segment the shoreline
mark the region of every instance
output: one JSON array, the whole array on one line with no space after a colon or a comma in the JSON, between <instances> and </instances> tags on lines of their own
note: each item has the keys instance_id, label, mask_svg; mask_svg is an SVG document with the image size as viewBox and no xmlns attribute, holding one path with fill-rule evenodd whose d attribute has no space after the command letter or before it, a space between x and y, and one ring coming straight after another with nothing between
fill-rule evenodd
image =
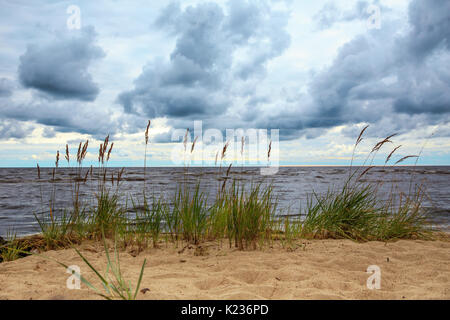
<instances>
[{"instance_id":1,"label":"shoreline","mask_svg":"<svg viewBox=\"0 0 450 320\"><path fill-rule=\"evenodd\" d=\"M196 300L213 299L400 299L450 299L450 270L447 265L450 260L450 235L442 234L440 240L402 240L387 242L375 241L360 243L349 240L326 239L322 240L298 240L290 249L282 248L278 241L262 249L246 251L229 248L226 240L220 247L217 241L176 247L172 244L160 243L159 249L146 249L139 254L134 246L120 251L120 263L125 279L135 285L143 260L148 259L140 289L150 289L139 293L136 299L192 299ZM66 270L55 262L34 255L10 262L0 263L0 299L102 299L83 283L80 290L70 290L65 287L69 275ZM42 255L69 265L78 265L81 269L81 274L98 287L101 287L93 273L73 249L49 250ZM85 240L77 247L102 274L106 269L106 260L103 246L99 241ZM381 271L381 290L369 290L365 284L369 275L366 268L371 265L378 265Z\"/></svg>"},{"instance_id":2,"label":"shoreline","mask_svg":"<svg viewBox=\"0 0 450 320\"><path fill-rule=\"evenodd\" d=\"M352 166L348 165L338 164L333 165L319 164L303 164L281 165L281 164L277 167L284 168L323 167L331 167L329 168L338 167L343 168L360 167L360 168L368 166L363 165L353 164ZM398 164L394 167L404 168L411 167L411 168L434 167L450 167L450 164L419 164L415 165L407 164ZM161 165L162 166L147 165L146 167L147 169L156 168L165 168L169 169L174 168L179 169L177 168L185 169L182 165L177 166ZM110 169L119 169L123 168L127 169L144 169L144 166L109 166ZM189 168L198 168L217 169L217 166L213 165L190 165ZM34 166L20 167L13 166L5 167L0 167L0 169L36 169L36 166L32 165ZM268 167L264 165L247 165L242 168L258 169ZM378 168L380 167L388 169L392 167L382 164L375 164L371 166ZM52 165L43 165L39 167L42 169L52 169L55 167ZM63 165L58 168L63 169L72 169L74 168ZM237 162L235 167L241 168Z\"/></svg>"}]
</instances>

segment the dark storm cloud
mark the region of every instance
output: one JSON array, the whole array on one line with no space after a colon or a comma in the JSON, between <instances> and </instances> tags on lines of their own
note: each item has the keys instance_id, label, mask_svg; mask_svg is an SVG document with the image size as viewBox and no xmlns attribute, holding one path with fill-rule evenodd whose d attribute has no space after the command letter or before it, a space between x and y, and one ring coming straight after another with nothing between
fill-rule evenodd
<instances>
[{"instance_id":1,"label":"dark storm cloud","mask_svg":"<svg viewBox=\"0 0 450 320\"><path fill-rule=\"evenodd\" d=\"M94 101L100 91L88 71L91 62L104 56L103 50L95 44L95 32L93 27L87 27L79 31L69 31L76 34L66 37L61 37L53 41L43 44L35 44L29 45L25 54L20 57L19 74L19 78L22 85L27 88L33 88L53 99L71 99L85 101Z\"/></svg>"},{"instance_id":2,"label":"dark storm cloud","mask_svg":"<svg viewBox=\"0 0 450 320\"><path fill-rule=\"evenodd\" d=\"M385 23L380 30L371 30L364 34L358 36L343 46L331 66L316 75L311 81L309 92L313 100L309 113L299 127L330 127L338 125L364 122L385 124L391 130L413 129L418 126L448 122L450 111L450 55L448 43L449 36L450 2L437 0L423 1L415 0L410 3L409 18L412 29L406 35L394 37L395 26ZM301 118L306 113L294 112L290 115ZM385 122L386 118L395 120ZM420 113L421 117L414 117Z\"/></svg>"},{"instance_id":3,"label":"dark storm cloud","mask_svg":"<svg viewBox=\"0 0 450 320\"><path fill-rule=\"evenodd\" d=\"M120 95L118 99L126 112L138 116L167 117L169 125L175 128L191 128L194 120L203 120L203 128L279 128L281 140L295 139L302 135L310 140L319 136L327 129L338 125L351 125L363 122L371 123L378 133L406 132L420 126L448 122L450 110L450 56L448 49L450 10L441 10L448 6L447 2L436 0L426 2L415 0L409 6L409 22L411 27L408 32L393 36L398 30L398 23L382 23L380 30L368 30L342 46L332 64L325 69L312 75L307 93L293 97L274 90L264 95L255 94L253 86L246 88L243 84L265 76L267 62L283 53L290 43L290 38L285 29L288 16L270 11L268 7L251 2L231 1L226 12L216 4L206 3L182 10L177 4L168 5L155 24L177 38L169 61L156 60L148 64L135 82L135 88ZM379 5L377 1L358 1L351 11L345 12L329 9L337 15L328 21L323 20L323 26L332 25L336 22L366 19L371 15L366 11L370 4ZM229 113L237 98L244 103L242 110ZM238 49L249 54L236 61L234 54ZM157 140L168 141L171 132L159 136ZM388 8L381 7L383 12L389 12ZM349 134L355 130L344 131Z\"/></svg>"},{"instance_id":4,"label":"dark storm cloud","mask_svg":"<svg viewBox=\"0 0 450 320\"><path fill-rule=\"evenodd\" d=\"M243 114L249 125L261 128L280 128L280 139L287 140L302 136L306 138L315 138L326 132L324 129L347 124L349 129L343 130L343 134L354 135L361 128L353 125L364 122L371 124L371 135L388 135L394 132L405 133L417 128L448 123L450 119L450 55L448 43L449 28L444 28L450 19L450 10L444 10L450 3L444 6L441 0L424 1L411 1L409 12L410 31L402 35L394 36L398 28L395 23L384 23L380 30L370 30L356 37L341 47L333 63L328 67L312 76L307 94L276 100L276 107L267 112L262 112L259 105L249 104L248 112ZM424 17L420 18L419 11Z\"/></svg>"},{"instance_id":5,"label":"dark storm cloud","mask_svg":"<svg viewBox=\"0 0 450 320\"><path fill-rule=\"evenodd\" d=\"M161 59L147 63L141 75L134 81L134 89L119 95L118 102L122 104L126 113L154 117L168 117L172 120L177 119L207 119L213 117L218 121L231 105L236 94L231 89L235 82L248 80L251 78L264 76L266 63L283 52L289 46L290 38L285 29L287 17L271 11L264 3L236 1L229 1L227 14L217 3L204 3L181 10L179 4L171 4L162 12L155 25L175 37L176 43L168 61ZM247 56L241 61L235 61L234 55L238 49L246 50Z\"/></svg>"}]
</instances>

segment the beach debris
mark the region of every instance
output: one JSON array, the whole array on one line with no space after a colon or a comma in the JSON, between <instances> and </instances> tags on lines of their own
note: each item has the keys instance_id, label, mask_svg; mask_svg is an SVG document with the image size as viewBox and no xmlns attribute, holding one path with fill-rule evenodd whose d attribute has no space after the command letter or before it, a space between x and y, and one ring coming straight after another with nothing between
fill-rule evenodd
<instances>
[{"instance_id":1,"label":"beach debris","mask_svg":"<svg viewBox=\"0 0 450 320\"><path fill-rule=\"evenodd\" d=\"M189 245L184 246L181 250L178 251L178 254L180 254L184 252L186 248L187 249L192 249L193 247L192 246L188 244Z\"/></svg>"},{"instance_id":2,"label":"beach debris","mask_svg":"<svg viewBox=\"0 0 450 320\"><path fill-rule=\"evenodd\" d=\"M194 256L204 256L209 255L208 250L207 252L207 248L201 246L197 246L199 247L196 247L194 252Z\"/></svg>"},{"instance_id":3,"label":"beach debris","mask_svg":"<svg viewBox=\"0 0 450 320\"><path fill-rule=\"evenodd\" d=\"M98 253L98 251L95 247L91 246L87 246L82 249L85 251L86 251L94 253Z\"/></svg>"},{"instance_id":4,"label":"beach debris","mask_svg":"<svg viewBox=\"0 0 450 320\"><path fill-rule=\"evenodd\" d=\"M147 292L151 291L150 290L149 288L144 288L139 291L143 294L145 294Z\"/></svg>"},{"instance_id":5,"label":"beach debris","mask_svg":"<svg viewBox=\"0 0 450 320\"><path fill-rule=\"evenodd\" d=\"M137 257L139 255L140 251L141 250L137 249L134 248L130 250L129 253L132 257Z\"/></svg>"}]
</instances>

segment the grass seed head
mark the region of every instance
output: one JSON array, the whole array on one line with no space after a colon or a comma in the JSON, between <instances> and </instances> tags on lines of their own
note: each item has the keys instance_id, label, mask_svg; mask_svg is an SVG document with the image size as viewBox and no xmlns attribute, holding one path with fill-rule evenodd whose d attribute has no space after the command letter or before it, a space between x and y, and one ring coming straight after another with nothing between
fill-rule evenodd
<instances>
[{"instance_id":1,"label":"grass seed head","mask_svg":"<svg viewBox=\"0 0 450 320\"><path fill-rule=\"evenodd\" d=\"M70 160L70 156L69 151L68 144L66 144L66 152L65 156L66 160L68 163L69 165Z\"/></svg>"},{"instance_id":2,"label":"grass seed head","mask_svg":"<svg viewBox=\"0 0 450 320\"><path fill-rule=\"evenodd\" d=\"M406 156L402 158L396 162L395 161L395 165L400 163L407 159L412 158L417 158L420 156L416 155L410 155Z\"/></svg>"},{"instance_id":3,"label":"grass seed head","mask_svg":"<svg viewBox=\"0 0 450 320\"><path fill-rule=\"evenodd\" d=\"M60 155L59 152L59 150L58 150L56 155L56 159L55 164L56 168L58 168Z\"/></svg>"},{"instance_id":4,"label":"grass seed head","mask_svg":"<svg viewBox=\"0 0 450 320\"><path fill-rule=\"evenodd\" d=\"M355 146L355 147L363 140L362 137L364 133L369 126L370 125L368 125L364 127L361 131L356 141Z\"/></svg>"},{"instance_id":5,"label":"grass seed head","mask_svg":"<svg viewBox=\"0 0 450 320\"><path fill-rule=\"evenodd\" d=\"M198 138L198 136L196 136L192 144L191 149L191 153L194 151L195 145Z\"/></svg>"},{"instance_id":6,"label":"grass seed head","mask_svg":"<svg viewBox=\"0 0 450 320\"><path fill-rule=\"evenodd\" d=\"M396 147L395 147L388 156L385 161L385 165L388 161L389 163L389 161L394 153L402 146L400 145Z\"/></svg>"},{"instance_id":7,"label":"grass seed head","mask_svg":"<svg viewBox=\"0 0 450 320\"><path fill-rule=\"evenodd\" d=\"M148 137L149 129L151 124L151 120L148 120L148 122L145 133L145 142L146 146L148 144L148 140L149 136Z\"/></svg>"}]
</instances>

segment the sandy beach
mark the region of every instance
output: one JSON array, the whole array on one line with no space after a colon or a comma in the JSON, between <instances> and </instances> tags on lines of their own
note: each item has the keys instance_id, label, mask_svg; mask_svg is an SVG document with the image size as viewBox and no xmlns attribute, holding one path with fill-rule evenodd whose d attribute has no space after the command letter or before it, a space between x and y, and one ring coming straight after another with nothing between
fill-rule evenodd
<instances>
[{"instance_id":1,"label":"sandy beach","mask_svg":"<svg viewBox=\"0 0 450 320\"><path fill-rule=\"evenodd\" d=\"M255 251L241 251L229 249L225 242L221 248L215 243L206 243L199 247L191 246L176 248L170 244L159 249L149 249L137 255L132 249L120 253L121 267L125 278L136 284L144 257L147 261L141 287L145 292L138 293L138 299L363 299L450 299L450 243L446 237L438 241L404 240L389 243L379 242L356 243L349 240L305 240L298 242L294 250L288 250L275 246ZM0 264L0 299L102 299L83 283L78 291L67 289L66 282L69 275L64 268L56 263L37 256L29 257ZM73 249L44 252L45 255L69 265L81 266L81 274L98 286L101 286L94 275ZM93 265L103 271L106 267L106 260L102 244L93 242L85 242L78 247ZM369 265L378 265L381 271L381 289L367 289L366 281L370 275L366 272Z\"/></svg>"}]
</instances>

